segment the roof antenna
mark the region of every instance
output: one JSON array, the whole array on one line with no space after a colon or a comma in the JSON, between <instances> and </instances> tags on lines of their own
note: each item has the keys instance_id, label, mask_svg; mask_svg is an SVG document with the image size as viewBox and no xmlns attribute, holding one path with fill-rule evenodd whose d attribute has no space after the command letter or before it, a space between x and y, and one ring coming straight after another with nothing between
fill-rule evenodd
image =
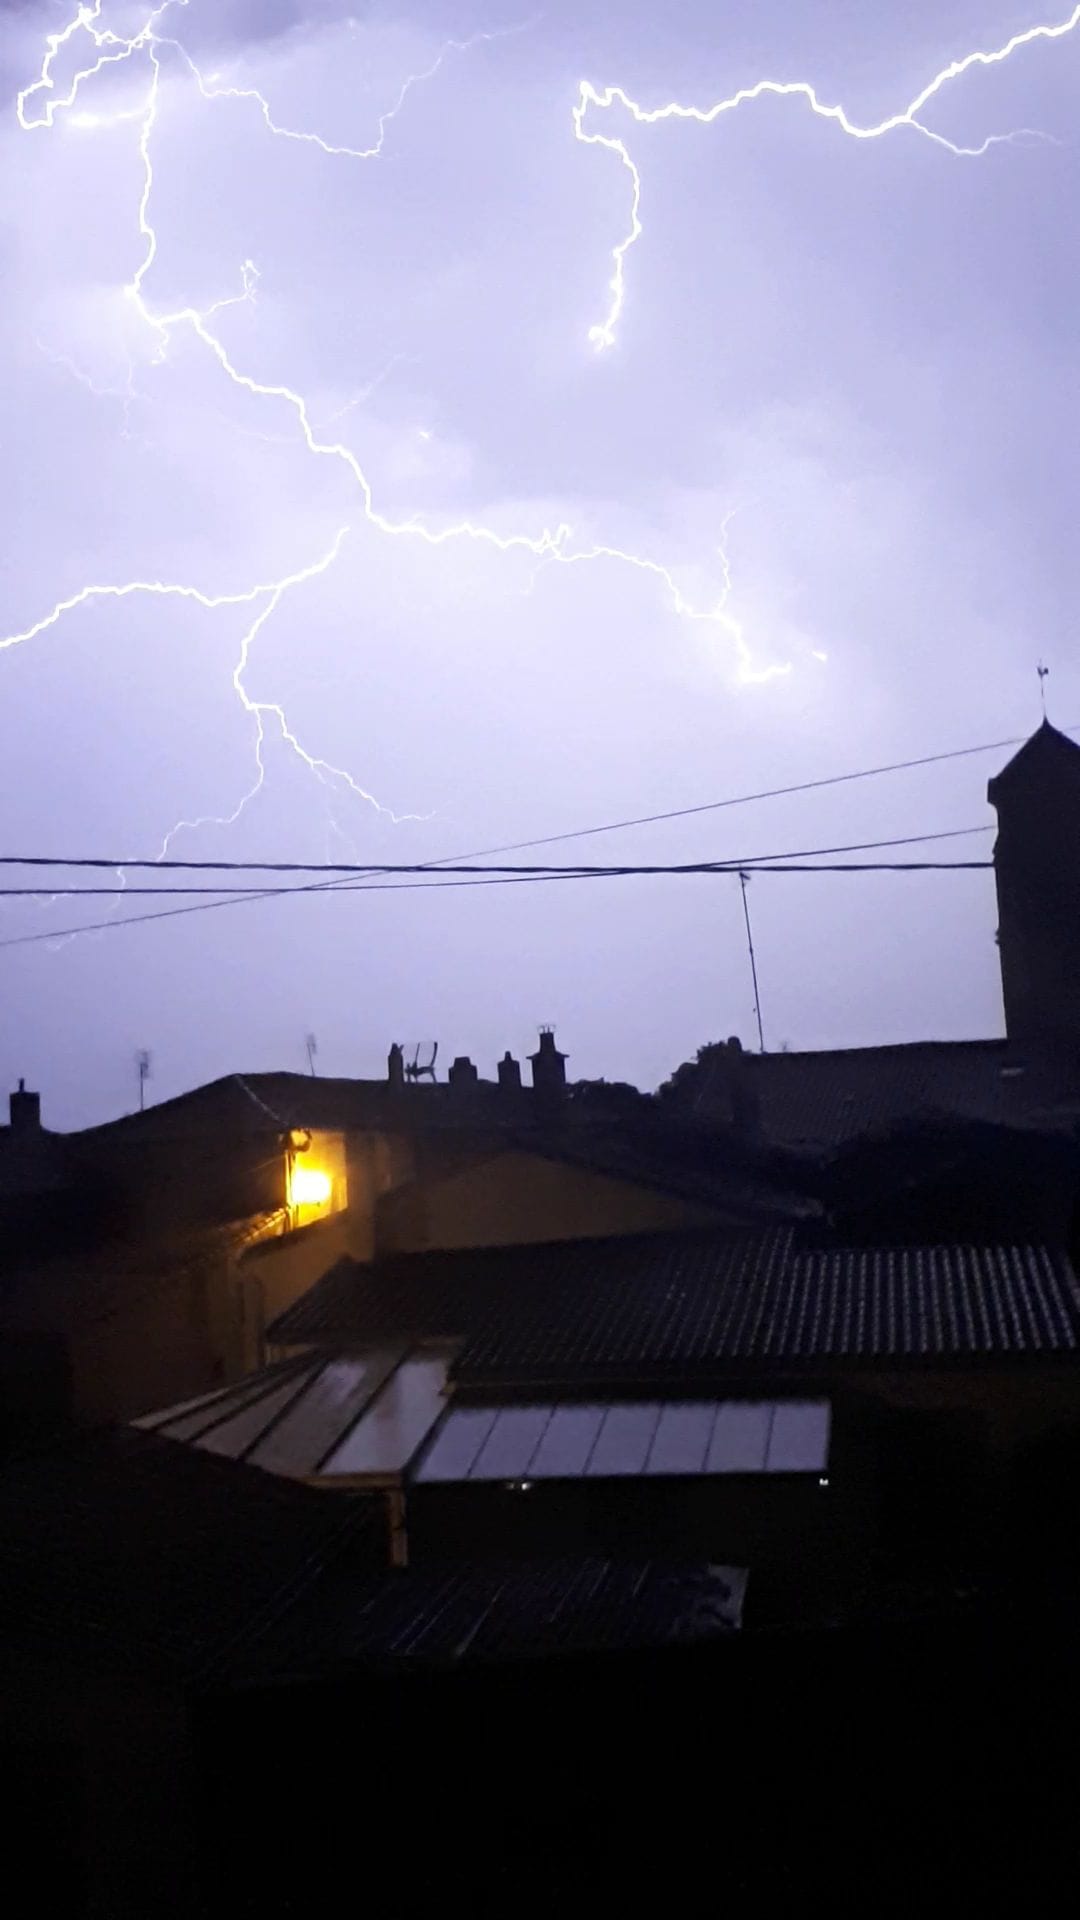
<instances>
[{"instance_id":1,"label":"roof antenna","mask_svg":"<svg viewBox=\"0 0 1080 1920\"><path fill-rule=\"evenodd\" d=\"M149 1051L145 1049L139 1049L136 1053L135 1060L138 1078L139 1092L139 1111L145 1111L145 1088L151 1072L151 1056Z\"/></svg>"},{"instance_id":2,"label":"roof antenna","mask_svg":"<svg viewBox=\"0 0 1080 1920\"><path fill-rule=\"evenodd\" d=\"M1050 670L1040 659L1037 665L1043 722L1047 721L1047 708L1045 683Z\"/></svg>"},{"instance_id":3,"label":"roof antenna","mask_svg":"<svg viewBox=\"0 0 1080 1920\"><path fill-rule=\"evenodd\" d=\"M758 1033L760 1054L765 1052L756 960L748 908L747 891L750 875L744 871L739 871L739 877L742 893L742 900L754 996L754 1006Z\"/></svg>"}]
</instances>

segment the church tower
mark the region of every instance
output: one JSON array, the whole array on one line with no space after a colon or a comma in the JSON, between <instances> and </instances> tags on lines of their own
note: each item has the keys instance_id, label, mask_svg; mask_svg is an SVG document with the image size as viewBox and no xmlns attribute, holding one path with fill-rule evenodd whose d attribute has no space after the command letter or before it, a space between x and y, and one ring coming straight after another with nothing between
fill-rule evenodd
<instances>
[{"instance_id":1,"label":"church tower","mask_svg":"<svg viewBox=\"0 0 1080 1920\"><path fill-rule=\"evenodd\" d=\"M1080 1049L1080 747L1046 720L988 786L988 798L999 816L994 858L999 914L999 946L1006 1029L1010 1041Z\"/></svg>"}]
</instances>

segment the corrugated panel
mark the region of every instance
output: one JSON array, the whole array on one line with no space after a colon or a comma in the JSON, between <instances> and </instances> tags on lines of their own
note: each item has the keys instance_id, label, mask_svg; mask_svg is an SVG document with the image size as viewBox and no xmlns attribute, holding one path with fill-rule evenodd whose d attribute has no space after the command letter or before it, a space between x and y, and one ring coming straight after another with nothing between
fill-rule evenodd
<instances>
[{"instance_id":1,"label":"corrugated panel","mask_svg":"<svg viewBox=\"0 0 1080 1920\"><path fill-rule=\"evenodd\" d=\"M769 1472L825 1473L828 1465L830 1430L830 1409L828 1403L819 1402L778 1402L773 1410L765 1468Z\"/></svg>"},{"instance_id":2,"label":"corrugated panel","mask_svg":"<svg viewBox=\"0 0 1080 1920\"><path fill-rule=\"evenodd\" d=\"M497 1418L498 1409L484 1408L480 1409L453 1409L446 1416L424 1456L416 1476L419 1481L463 1480L468 1477L480 1451Z\"/></svg>"},{"instance_id":3,"label":"corrugated panel","mask_svg":"<svg viewBox=\"0 0 1080 1920\"><path fill-rule=\"evenodd\" d=\"M368 1355L346 1357L326 1362L310 1375L306 1388L248 1454L249 1462L264 1469L301 1477L312 1474L341 1441L401 1356L400 1350L376 1351Z\"/></svg>"},{"instance_id":4,"label":"corrugated panel","mask_svg":"<svg viewBox=\"0 0 1080 1920\"><path fill-rule=\"evenodd\" d=\"M203 1450L238 1460L244 1458L247 1452L265 1432L270 1423L304 1388L305 1374L292 1374L270 1391L265 1391L240 1411L220 1421L197 1436L196 1444Z\"/></svg>"},{"instance_id":5,"label":"corrugated panel","mask_svg":"<svg viewBox=\"0 0 1080 1920\"><path fill-rule=\"evenodd\" d=\"M647 1472L652 1475L700 1474L704 1470L717 1413L717 1403L701 1402L667 1404L662 1410L647 1461Z\"/></svg>"},{"instance_id":6,"label":"corrugated panel","mask_svg":"<svg viewBox=\"0 0 1080 1920\"><path fill-rule=\"evenodd\" d=\"M509 1407L501 1410L468 1476L473 1480L520 1478L525 1476L554 1410L551 1406Z\"/></svg>"},{"instance_id":7,"label":"corrugated panel","mask_svg":"<svg viewBox=\"0 0 1080 1920\"><path fill-rule=\"evenodd\" d=\"M529 1468L532 1477L545 1478L578 1477L584 1472L599 1435L607 1409L599 1405L568 1404L555 1407Z\"/></svg>"},{"instance_id":8,"label":"corrugated panel","mask_svg":"<svg viewBox=\"0 0 1080 1920\"><path fill-rule=\"evenodd\" d=\"M516 1292L509 1282L455 1362L454 1375L464 1385L533 1383L538 1390L572 1383L692 1380L703 1372L753 1368L763 1378L823 1360L907 1364L925 1359L964 1363L989 1355L1019 1356L1080 1351L1080 1288L1066 1258L1039 1246L963 1246L830 1249L791 1257L782 1238L725 1246L688 1235L675 1247L658 1235L659 1244L623 1255L607 1242L600 1262L577 1283Z\"/></svg>"},{"instance_id":9,"label":"corrugated panel","mask_svg":"<svg viewBox=\"0 0 1080 1920\"><path fill-rule=\"evenodd\" d=\"M403 1471L432 1428L445 1404L446 1361L444 1357L417 1356L405 1360L392 1374L376 1398L338 1447L326 1460L321 1470L328 1478L337 1475L394 1476Z\"/></svg>"},{"instance_id":10,"label":"corrugated panel","mask_svg":"<svg viewBox=\"0 0 1080 1920\"><path fill-rule=\"evenodd\" d=\"M718 1407L706 1462L706 1471L712 1473L734 1473L764 1471L774 1408L771 1403L729 1402Z\"/></svg>"},{"instance_id":11,"label":"corrugated panel","mask_svg":"<svg viewBox=\"0 0 1080 1920\"><path fill-rule=\"evenodd\" d=\"M210 1397L191 1411L184 1411L182 1406L168 1409L163 1414L152 1416L154 1430L172 1439L198 1441L203 1434L211 1432L219 1425L259 1401L286 1381L299 1382L311 1363L294 1360L276 1368L263 1370Z\"/></svg>"},{"instance_id":12,"label":"corrugated panel","mask_svg":"<svg viewBox=\"0 0 1080 1920\"><path fill-rule=\"evenodd\" d=\"M629 1404L609 1407L586 1469L588 1475L597 1477L642 1474L644 1470L660 1416L660 1406L654 1403Z\"/></svg>"}]
</instances>

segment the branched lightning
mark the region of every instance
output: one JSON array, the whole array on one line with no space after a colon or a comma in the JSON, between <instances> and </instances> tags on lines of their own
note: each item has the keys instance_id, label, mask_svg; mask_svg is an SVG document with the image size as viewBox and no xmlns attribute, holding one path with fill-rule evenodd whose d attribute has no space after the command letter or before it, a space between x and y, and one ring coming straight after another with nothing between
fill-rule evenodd
<instances>
[{"instance_id":1,"label":"branched lightning","mask_svg":"<svg viewBox=\"0 0 1080 1920\"><path fill-rule=\"evenodd\" d=\"M582 80L573 114L574 137L581 145L601 147L614 154L630 178L630 217L627 232L611 250L612 274L608 283L609 305L605 318L591 327L588 338L599 350L614 346L617 326L624 308L626 256L644 231L640 215L642 188L641 174L622 137L586 128L591 109L601 114L620 107L637 125L648 126L670 120L691 121L707 126L739 108L769 96L801 99L818 118L835 123L846 136L858 141L875 140L906 128L959 158L980 158L996 146L1023 143L1058 145L1051 135L1029 128L989 134L975 146L964 146L927 126L919 116L949 83L975 68L990 68L1006 61L1019 50L1038 42L1063 39L1080 26L1079 4L1065 20L1051 24L1039 24L1015 34L999 47L971 52L950 62L917 93L907 106L876 123L861 124L852 120L842 105L823 102L810 82L764 79L740 89L705 108L672 100L655 108L644 108L617 85L600 88Z\"/></svg>"},{"instance_id":2,"label":"branched lightning","mask_svg":"<svg viewBox=\"0 0 1080 1920\"><path fill-rule=\"evenodd\" d=\"M154 184L153 147L166 60L209 101L255 107L270 135L338 159L373 160L383 152L387 132L417 85L436 77L448 56L505 36L491 32L445 43L426 69L406 77L391 106L380 115L371 146L335 145L316 132L283 126L260 91L203 74L179 39L162 30L166 16L186 8L189 0L159 0L133 34L118 34L102 22L103 0L81 0L68 24L47 36L40 71L16 99L17 120L23 131L50 130L61 115L87 130L129 122L136 126L141 183L135 208L140 251L125 293L153 344L152 362L164 362L175 334L192 334L234 388L283 409L310 455L344 465L358 494L361 521L385 537L418 539L434 549L463 539L505 554L524 553L540 565L616 564L657 581L678 619L711 624L733 648L740 682L762 681L790 672L790 661L759 665L729 604L732 582L725 544L729 514L720 532L721 591L710 605L698 606L685 594L668 565L603 541L576 547L570 524L507 534L465 517L437 527L416 518L393 519L377 506L370 480L355 453L327 429L372 389L365 390L318 428L313 424L304 394L284 383L262 381L235 363L216 324L223 312L256 299L258 272L251 260L241 265L239 290L202 307L155 308L147 289L160 244L152 216ZM583 81L572 113L575 140L613 152L631 179L629 230L612 251L609 311L589 334L597 347L612 346L625 302L625 258L641 234L641 174L621 136L595 128L589 116L620 108L641 126L677 118L707 124L765 95L797 97L853 140L871 140L906 127L958 157L976 157L1001 144L1050 138L1024 130L989 135L975 147L958 145L925 124L922 113L947 84L974 68L1000 64L1025 45L1064 37L1080 25L1080 4L1066 20L1017 33L1001 47L969 53L939 72L904 109L873 125L860 125L840 106L822 102L809 82L762 80L706 108L674 102L645 109L618 86L599 89ZM267 726L273 724L287 747L325 787L346 790L394 820L418 816L390 814L352 775L306 749L279 703L254 698L246 681L253 645L286 594L331 569L350 530L346 526L319 558L283 576L225 590L179 581L140 578L86 584L20 631L0 637L0 653L38 638L89 603L139 596L177 598L209 610L235 606L254 610L240 640L231 686L255 732L255 779L231 813L215 818L214 824L233 824L264 785ZM98 75L122 71L139 74L146 85L137 100L98 115L82 104ZM90 55L62 90L54 78L60 54L77 43ZM176 822L162 841L162 858L179 830L211 823L206 817ZM70 362L74 376L93 384Z\"/></svg>"},{"instance_id":3,"label":"branched lightning","mask_svg":"<svg viewBox=\"0 0 1080 1920\"><path fill-rule=\"evenodd\" d=\"M309 454L344 464L359 492L363 521L385 536L417 538L434 547L465 539L507 554L518 552L567 565L605 561L636 569L660 582L677 617L714 624L736 647L740 681L767 679L790 670L788 663L756 668L741 627L727 609L729 575L717 603L704 609L691 604L668 567L655 560L603 542L571 551L572 528L565 523L533 533L504 533L466 518L440 527L390 518L376 506L371 483L352 449L314 427L304 395L286 384L261 381L235 364L213 323L223 311L255 299L259 273L251 260L242 263L239 290L204 307L182 306L169 311L155 310L144 289L158 253L158 235L150 214L154 183L152 140L161 98L164 54L175 54L204 98L255 103L270 134L316 147L329 156L372 160L382 151L386 132L416 85L436 75L448 54L503 35L479 34L467 41L447 42L425 70L406 78L391 107L379 118L376 142L368 148L335 146L318 135L281 126L258 89L228 86L204 77L180 41L158 30L166 14L189 0L161 0L134 34L123 39L101 23L103 0L84 0L66 26L48 36L39 76L18 95L17 116L23 130L50 129L62 112L88 130L125 121L137 123L142 182L135 215L142 250L125 292L154 341L153 361L165 360L173 334L183 328L193 333L235 388L290 409ZM0 638L0 652L34 639L89 602L143 595L187 599L206 609L252 604L258 608L242 637L231 686L255 726L255 780L229 815L177 821L163 839L162 857L181 828L235 822L264 784L266 720L275 720L284 742L323 783L337 782L381 812L390 813L347 772L310 753L300 741L279 704L252 699L244 679L254 641L289 590L332 566L347 528L322 558L288 576L229 591L210 591L190 583L140 579L85 585L21 631ZM133 62L146 73L146 90L138 104L99 115L75 108L87 86L102 70ZM89 41L93 58L76 72L65 92L57 91L53 72L59 53L81 34ZM389 814L394 820L419 816Z\"/></svg>"},{"instance_id":4,"label":"branched lightning","mask_svg":"<svg viewBox=\"0 0 1080 1920\"><path fill-rule=\"evenodd\" d=\"M378 117L375 141L370 146L361 148L330 143L316 132L291 129L276 122L266 99L258 89L221 85L216 76L204 77L179 42L171 42L188 68L200 93L207 100L240 100L254 102L270 134L284 139L314 146L328 156L365 160L378 158L382 154L388 129L401 111L415 86L436 77L449 54L464 54L477 45L488 44L522 31L522 26L491 32L480 32L464 40L449 40L443 43L434 59L428 67L405 78L392 105Z\"/></svg>"}]
</instances>

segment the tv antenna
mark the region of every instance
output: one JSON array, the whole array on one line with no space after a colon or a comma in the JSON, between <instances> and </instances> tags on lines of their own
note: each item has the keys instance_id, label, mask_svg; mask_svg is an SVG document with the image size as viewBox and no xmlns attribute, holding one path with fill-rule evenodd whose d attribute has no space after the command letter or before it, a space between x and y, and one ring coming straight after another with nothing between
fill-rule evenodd
<instances>
[{"instance_id":1,"label":"tv antenna","mask_svg":"<svg viewBox=\"0 0 1080 1920\"><path fill-rule=\"evenodd\" d=\"M151 1053L145 1049L138 1049L135 1056L139 1088L139 1106L140 1112L145 1110L145 1086L151 1072Z\"/></svg>"},{"instance_id":2,"label":"tv antenna","mask_svg":"<svg viewBox=\"0 0 1080 1920\"><path fill-rule=\"evenodd\" d=\"M1050 670L1041 659L1037 665L1042 713L1042 717L1045 722L1047 716L1046 687L1046 680L1049 675Z\"/></svg>"},{"instance_id":3,"label":"tv antenna","mask_svg":"<svg viewBox=\"0 0 1080 1920\"><path fill-rule=\"evenodd\" d=\"M412 1059L405 1062L404 1071L406 1080L414 1084L424 1078L435 1084L435 1066L438 1050L438 1041L416 1042L412 1049Z\"/></svg>"},{"instance_id":4,"label":"tv antenna","mask_svg":"<svg viewBox=\"0 0 1080 1920\"><path fill-rule=\"evenodd\" d=\"M317 1053L317 1039L313 1033L309 1033L304 1036L310 1074L314 1077L316 1072L314 1061Z\"/></svg>"},{"instance_id":5,"label":"tv antenna","mask_svg":"<svg viewBox=\"0 0 1080 1920\"><path fill-rule=\"evenodd\" d=\"M738 876L742 895L742 902L753 991L754 1007L757 1027L760 1053L765 1053L759 986L754 945L747 896L750 875L744 871L740 871Z\"/></svg>"}]
</instances>

